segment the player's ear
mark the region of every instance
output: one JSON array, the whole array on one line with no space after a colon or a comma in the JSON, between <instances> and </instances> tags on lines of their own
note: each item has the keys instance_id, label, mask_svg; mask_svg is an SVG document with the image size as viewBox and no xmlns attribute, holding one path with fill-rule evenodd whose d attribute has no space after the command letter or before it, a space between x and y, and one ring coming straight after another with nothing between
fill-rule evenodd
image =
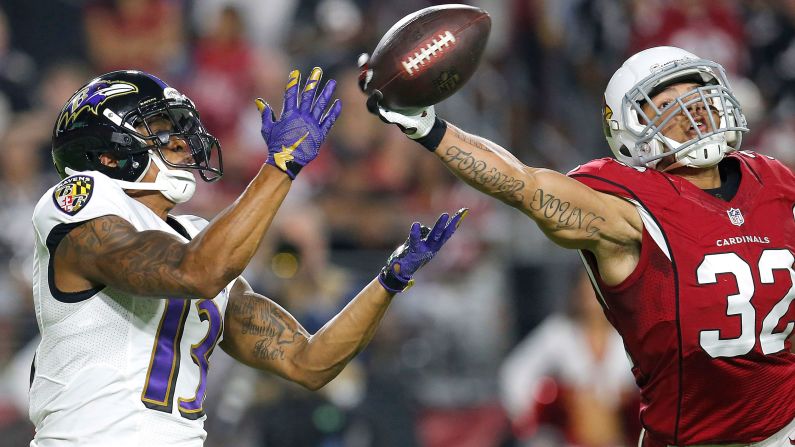
<instances>
[{"instance_id":1,"label":"player's ear","mask_svg":"<svg viewBox=\"0 0 795 447\"><path fill-rule=\"evenodd\" d=\"M118 167L118 160L109 154L108 153L104 153L99 156L99 161L104 165L110 167L114 167L112 168Z\"/></svg>"}]
</instances>

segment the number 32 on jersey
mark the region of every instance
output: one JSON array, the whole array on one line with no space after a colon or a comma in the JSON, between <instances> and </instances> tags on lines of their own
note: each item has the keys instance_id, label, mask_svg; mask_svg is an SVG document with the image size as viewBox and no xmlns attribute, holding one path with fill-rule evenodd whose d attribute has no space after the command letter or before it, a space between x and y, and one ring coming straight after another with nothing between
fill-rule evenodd
<instances>
[{"instance_id":1,"label":"number 32 on jersey","mask_svg":"<svg viewBox=\"0 0 795 447\"><path fill-rule=\"evenodd\" d=\"M732 252L706 255L697 269L698 284L705 285L717 283L717 276L721 274L732 274L736 280L738 293L727 296L726 316L740 316L741 334L735 338L721 338L720 330L701 330L700 335L700 346L712 357L733 357L747 354L754 348L756 341L756 310L751 302L755 292L752 266L738 255ZM787 312L792 301L795 297L795 272L793 268L795 258L789 249L769 249L763 251L756 266L762 284L771 284L775 282L774 271L781 270L788 272L791 286L784 296L780 297L769 313L764 318L759 335L760 346L764 354L773 354L784 349L786 340L793 330L795 323L790 322L779 332L774 332L781 319Z\"/></svg>"}]
</instances>

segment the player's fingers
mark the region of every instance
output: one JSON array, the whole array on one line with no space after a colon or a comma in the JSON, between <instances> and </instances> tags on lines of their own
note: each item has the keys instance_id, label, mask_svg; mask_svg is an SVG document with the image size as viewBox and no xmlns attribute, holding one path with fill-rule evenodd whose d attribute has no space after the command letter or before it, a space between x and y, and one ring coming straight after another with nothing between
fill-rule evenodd
<instances>
[{"instance_id":1,"label":"player's fingers","mask_svg":"<svg viewBox=\"0 0 795 447\"><path fill-rule=\"evenodd\" d=\"M323 89L319 95L315 103L312 107L312 113L316 121L320 122L321 117L333 95L336 85L336 80L331 79L327 81Z\"/></svg>"},{"instance_id":2,"label":"player's fingers","mask_svg":"<svg viewBox=\"0 0 795 447\"><path fill-rule=\"evenodd\" d=\"M371 56L367 53L362 53L358 56L357 61L357 66L360 68L364 68L369 61L370 57Z\"/></svg>"},{"instance_id":3,"label":"player's fingers","mask_svg":"<svg viewBox=\"0 0 795 447\"><path fill-rule=\"evenodd\" d=\"M322 76L322 70L318 67L314 67L311 72L302 91L299 109L303 113L309 113L312 107L314 101L316 90Z\"/></svg>"},{"instance_id":4,"label":"player's fingers","mask_svg":"<svg viewBox=\"0 0 795 447\"><path fill-rule=\"evenodd\" d=\"M342 104L340 100L336 99L329 110L320 122L321 134L325 136L329 131L341 113L342 108Z\"/></svg>"},{"instance_id":5,"label":"player's fingers","mask_svg":"<svg viewBox=\"0 0 795 447\"><path fill-rule=\"evenodd\" d=\"M443 213L437 220L433 228L430 232L427 239L429 243L431 243L433 248L437 248L438 243L442 236L447 223L449 219L449 215L447 213Z\"/></svg>"},{"instance_id":6,"label":"player's fingers","mask_svg":"<svg viewBox=\"0 0 795 447\"><path fill-rule=\"evenodd\" d=\"M469 212L469 208L461 208L452 218L448 223L444 231L443 235L441 239L441 244L444 244L455 232L460 225L462 221L466 218Z\"/></svg>"},{"instance_id":7,"label":"player's fingers","mask_svg":"<svg viewBox=\"0 0 795 447\"><path fill-rule=\"evenodd\" d=\"M360 69L360 71L357 82L359 87L362 92L367 92L368 86L373 76L373 71L369 68L368 64L370 56L366 53L362 53L358 58L357 64Z\"/></svg>"},{"instance_id":8,"label":"player's fingers","mask_svg":"<svg viewBox=\"0 0 795 447\"><path fill-rule=\"evenodd\" d=\"M383 93L379 90L374 90L369 96L366 103L369 112L382 118L379 108L379 104L383 97Z\"/></svg>"},{"instance_id":9,"label":"player's fingers","mask_svg":"<svg viewBox=\"0 0 795 447\"><path fill-rule=\"evenodd\" d=\"M276 121L275 113L269 104L261 98L256 98L255 103L258 109L262 116L263 122L267 120L274 122Z\"/></svg>"},{"instance_id":10,"label":"player's fingers","mask_svg":"<svg viewBox=\"0 0 795 447\"><path fill-rule=\"evenodd\" d=\"M410 230L409 239L409 246L414 247L418 245L422 237L421 232L421 224L418 222L414 222Z\"/></svg>"},{"instance_id":11,"label":"player's fingers","mask_svg":"<svg viewBox=\"0 0 795 447\"><path fill-rule=\"evenodd\" d=\"M297 98L301 75L297 69L290 72L285 90L284 101L282 112L282 117L287 112L297 109Z\"/></svg>"},{"instance_id":12,"label":"player's fingers","mask_svg":"<svg viewBox=\"0 0 795 447\"><path fill-rule=\"evenodd\" d=\"M255 102L258 108L261 113L261 118L262 122L261 131L263 138L267 141L276 120L275 114L269 104L260 98L256 98Z\"/></svg>"}]
</instances>

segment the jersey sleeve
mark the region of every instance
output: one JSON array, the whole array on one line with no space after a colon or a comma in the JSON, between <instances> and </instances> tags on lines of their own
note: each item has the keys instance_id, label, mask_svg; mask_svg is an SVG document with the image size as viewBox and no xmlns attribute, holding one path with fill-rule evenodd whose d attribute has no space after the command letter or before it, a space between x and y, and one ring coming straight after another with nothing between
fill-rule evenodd
<instances>
[{"instance_id":1,"label":"jersey sleeve","mask_svg":"<svg viewBox=\"0 0 795 447\"><path fill-rule=\"evenodd\" d=\"M748 150L745 150L730 154L731 156L737 158L749 168L754 175L774 178L776 184L781 186L785 189L791 190L795 189L795 172L786 165L777 159L763 154Z\"/></svg>"},{"instance_id":2,"label":"jersey sleeve","mask_svg":"<svg viewBox=\"0 0 795 447\"><path fill-rule=\"evenodd\" d=\"M74 175L66 178L49 190L39 201L34 211L33 218L33 225L38 237L43 241L48 240L55 229L64 235L73 228L89 220L108 215L116 215L129 221L131 210L124 205L129 199L125 192L108 177L98 172L91 171Z\"/></svg>"},{"instance_id":3,"label":"jersey sleeve","mask_svg":"<svg viewBox=\"0 0 795 447\"><path fill-rule=\"evenodd\" d=\"M182 225L192 238L210 224L207 219L198 216L192 215L180 215L178 216L173 216L174 219Z\"/></svg>"},{"instance_id":4,"label":"jersey sleeve","mask_svg":"<svg viewBox=\"0 0 795 447\"><path fill-rule=\"evenodd\" d=\"M632 198L632 191L626 183L632 183L634 175L633 168L609 158L602 158L586 163L575 168L566 175L598 191L628 198Z\"/></svg>"},{"instance_id":5,"label":"jersey sleeve","mask_svg":"<svg viewBox=\"0 0 795 447\"><path fill-rule=\"evenodd\" d=\"M566 175L576 180L595 190L625 198L641 204L650 209L665 209L671 198L671 193L678 194L677 179L671 179L658 171L652 169L632 167L614 159L608 158L601 158L577 167Z\"/></svg>"}]
</instances>

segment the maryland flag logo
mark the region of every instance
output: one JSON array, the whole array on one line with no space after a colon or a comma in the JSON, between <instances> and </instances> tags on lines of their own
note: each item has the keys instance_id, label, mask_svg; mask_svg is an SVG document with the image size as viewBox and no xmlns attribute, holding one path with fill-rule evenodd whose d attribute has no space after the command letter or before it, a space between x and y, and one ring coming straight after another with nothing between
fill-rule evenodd
<instances>
[{"instance_id":1,"label":"maryland flag logo","mask_svg":"<svg viewBox=\"0 0 795 447\"><path fill-rule=\"evenodd\" d=\"M73 216L86 206L92 195L94 181L92 177L83 175L75 175L67 178L57 185L53 193L53 199L58 208L65 213Z\"/></svg>"}]
</instances>

